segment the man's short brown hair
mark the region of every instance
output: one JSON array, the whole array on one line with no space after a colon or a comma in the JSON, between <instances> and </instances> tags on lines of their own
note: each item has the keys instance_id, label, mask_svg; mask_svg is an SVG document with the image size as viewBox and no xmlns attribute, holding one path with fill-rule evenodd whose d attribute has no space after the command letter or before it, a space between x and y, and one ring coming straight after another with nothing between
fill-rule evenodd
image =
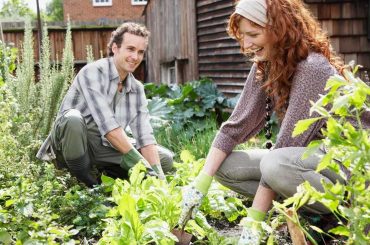
<instances>
[{"instance_id":1,"label":"man's short brown hair","mask_svg":"<svg viewBox=\"0 0 370 245\"><path fill-rule=\"evenodd\" d=\"M108 48L108 56L113 56L113 52L112 49L113 43L116 43L117 47L120 48L123 41L123 37L124 33L128 33L146 38L148 38L150 34L148 30L144 25L132 22L128 22L124 23L120 26L114 31L112 32L110 40L107 46Z\"/></svg>"}]
</instances>

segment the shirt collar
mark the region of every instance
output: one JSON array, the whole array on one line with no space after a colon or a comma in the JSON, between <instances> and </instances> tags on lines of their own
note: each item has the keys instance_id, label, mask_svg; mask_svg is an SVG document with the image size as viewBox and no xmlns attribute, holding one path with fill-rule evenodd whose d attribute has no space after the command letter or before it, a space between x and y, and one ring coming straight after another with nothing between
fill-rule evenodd
<instances>
[{"instance_id":1,"label":"shirt collar","mask_svg":"<svg viewBox=\"0 0 370 245\"><path fill-rule=\"evenodd\" d=\"M134 77L133 77L132 73L128 73L127 77L126 78L123 82L124 82L124 89L126 92L127 93L132 92L136 92L136 91L133 86L132 87Z\"/></svg>"},{"instance_id":2,"label":"shirt collar","mask_svg":"<svg viewBox=\"0 0 370 245\"><path fill-rule=\"evenodd\" d=\"M116 80L117 85L120 81L121 82L119 79L119 74L116 68L113 60L113 56L111 57L109 57L109 65L110 73L109 71L110 76L110 80L112 81ZM123 82L124 82L124 90L126 93L131 92L136 92L136 90L132 84L133 84L133 80L135 79L132 73L128 73L128 74L126 78Z\"/></svg>"},{"instance_id":3,"label":"shirt collar","mask_svg":"<svg viewBox=\"0 0 370 245\"><path fill-rule=\"evenodd\" d=\"M119 74L116 68L113 60L113 56L108 58L109 66L109 77L111 81L117 79L118 83L119 81Z\"/></svg>"}]
</instances>

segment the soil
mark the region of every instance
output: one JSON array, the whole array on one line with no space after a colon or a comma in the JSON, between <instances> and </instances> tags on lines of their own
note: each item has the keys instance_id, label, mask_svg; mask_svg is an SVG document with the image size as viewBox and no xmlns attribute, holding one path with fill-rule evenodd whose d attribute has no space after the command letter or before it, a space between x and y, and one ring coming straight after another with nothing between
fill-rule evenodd
<instances>
[{"instance_id":1,"label":"soil","mask_svg":"<svg viewBox=\"0 0 370 245\"><path fill-rule=\"evenodd\" d=\"M221 235L227 237L238 237L240 236L242 231L242 227L238 225L239 221L233 222L231 223L226 220L217 220L211 219L213 220L208 220L209 224ZM278 229L274 231L274 236L275 240L274 244L281 245L293 245L292 240L291 242L290 236L287 225L286 224L282 224ZM330 245L344 245L345 243L343 240L339 239L327 240L326 238L326 242L323 238L316 237L316 241L321 245L321 244ZM307 245L312 245L311 244L308 240Z\"/></svg>"}]
</instances>

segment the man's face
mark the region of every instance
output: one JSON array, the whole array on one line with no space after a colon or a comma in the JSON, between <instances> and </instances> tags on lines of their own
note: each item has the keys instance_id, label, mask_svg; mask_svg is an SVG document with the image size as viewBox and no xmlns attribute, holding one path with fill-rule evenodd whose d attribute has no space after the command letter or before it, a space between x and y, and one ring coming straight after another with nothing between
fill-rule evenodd
<instances>
[{"instance_id":1,"label":"man's face","mask_svg":"<svg viewBox=\"0 0 370 245\"><path fill-rule=\"evenodd\" d=\"M139 36L129 33L123 33L123 40L120 48L119 49L115 42L112 47L112 50L114 54L113 59L120 76L128 74L126 73L131 73L135 71L135 70L139 65L143 59L145 51L146 51L148 43L148 39L144 37Z\"/></svg>"}]
</instances>

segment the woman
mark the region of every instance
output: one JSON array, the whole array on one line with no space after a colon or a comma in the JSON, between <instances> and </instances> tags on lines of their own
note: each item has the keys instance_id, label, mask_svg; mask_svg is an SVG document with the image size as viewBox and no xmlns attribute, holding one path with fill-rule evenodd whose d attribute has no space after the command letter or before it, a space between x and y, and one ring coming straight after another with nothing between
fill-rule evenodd
<instances>
[{"instance_id":1,"label":"woman","mask_svg":"<svg viewBox=\"0 0 370 245\"><path fill-rule=\"evenodd\" d=\"M193 216L207 192L214 175L217 181L235 191L247 196L255 196L252 207L248 209L248 214L239 244L259 244L262 234L261 223L264 219L267 211L271 208L272 200L278 195L285 197L293 196L298 185L307 180L316 188L322 191L321 180L329 182L344 181L337 175L331 171L315 172L321 152L302 161L302 155L310 141L320 138L320 130L326 123L322 120L316 122L304 133L293 139L292 134L295 124L300 120L309 118L310 101L317 101L320 94L325 94L324 87L329 77L338 72L342 65L339 59L332 51L328 38L321 30L316 21L300 0L240 0L228 23L228 34L239 42L243 53L252 56L254 62L238 103L231 116L221 127L207 156L204 168L194 181L183 193L183 211L180 218L181 225L192 210ZM232 151L236 145L246 141L264 129L267 140L271 138L270 114L274 111L278 117L280 127L274 147L271 142L266 142L266 149L239 151ZM306 208L317 213L329 212L323 205L316 203Z\"/></svg>"}]
</instances>

